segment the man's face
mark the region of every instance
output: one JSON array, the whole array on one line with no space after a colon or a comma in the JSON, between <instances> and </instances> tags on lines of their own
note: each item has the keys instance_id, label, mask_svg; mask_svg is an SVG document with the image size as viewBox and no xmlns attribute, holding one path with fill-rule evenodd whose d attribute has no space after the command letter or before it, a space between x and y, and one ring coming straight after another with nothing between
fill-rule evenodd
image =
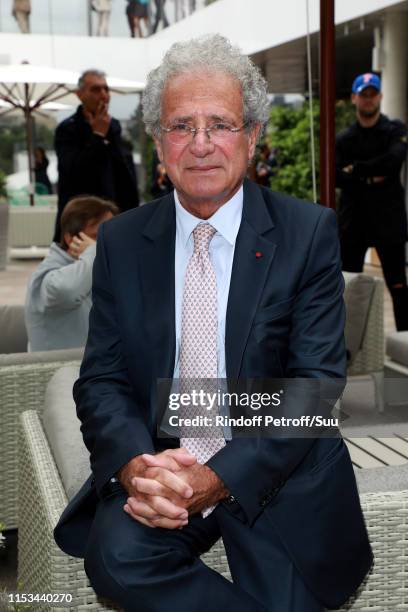
<instances>
[{"instance_id":1,"label":"man's face","mask_svg":"<svg viewBox=\"0 0 408 612\"><path fill-rule=\"evenodd\" d=\"M370 118L374 116L379 113L380 109L381 101L382 97L382 93L373 87L368 87L358 94L352 94L352 102L356 107L357 113L366 118Z\"/></svg>"},{"instance_id":2,"label":"man's face","mask_svg":"<svg viewBox=\"0 0 408 612\"><path fill-rule=\"evenodd\" d=\"M190 134L182 144L172 142L169 134L162 131L160 138L155 139L159 156L184 205L207 203L223 204L230 199L240 186L246 174L248 163L254 152L257 134L260 126L256 126L249 134L245 129L235 133L229 133L222 143L215 142L203 131L197 132L193 139ZM161 125L165 127L170 127L180 122L199 128L207 127L220 122L239 128L243 125L243 104L240 84L228 74L203 72L196 72L175 76L163 91Z\"/></svg>"},{"instance_id":3,"label":"man's face","mask_svg":"<svg viewBox=\"0 0 408 612\"><path fill-rule=\"evenodd\" d=\"M107 109L110 99L110 95L108 86L105 78L92 74L90 74L85 77L85 81L82 87L77 90L77 95L87 111L94 114L100 104L103 103Z\"/></svg>"}]
</instances>

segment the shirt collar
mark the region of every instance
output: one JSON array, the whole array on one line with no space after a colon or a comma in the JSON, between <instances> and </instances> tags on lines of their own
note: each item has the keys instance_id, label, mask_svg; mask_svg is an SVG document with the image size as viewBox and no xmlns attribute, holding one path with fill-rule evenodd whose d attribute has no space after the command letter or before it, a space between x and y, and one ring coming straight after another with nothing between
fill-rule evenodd
<instances>
[{"instance_id":1,"label":"shirt collar","mask_svg":"<svg viewBox=\"0 0 408 612\"><path fill-rule=\"evenodd\" d=\"M189 239L196 226L201 223L210 223L223 238L232 246L234 246L241 222L243 205L243 187L242 184L240 188L233 197L224 204L207 220L201 220L187 211L181 204L176 189L174 192L177 231L184 248L186 247Z\"/></svg>"}]
</instances>

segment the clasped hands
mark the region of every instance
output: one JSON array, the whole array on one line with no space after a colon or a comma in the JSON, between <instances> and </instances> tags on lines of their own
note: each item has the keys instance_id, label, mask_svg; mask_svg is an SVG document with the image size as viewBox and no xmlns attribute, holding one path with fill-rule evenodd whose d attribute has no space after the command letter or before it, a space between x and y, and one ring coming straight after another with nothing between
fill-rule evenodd
<instances>
[{"instance_id":1,"label":"clasped hands","mask_svg":"<svg viewBox=\"0 0 408 612\"><path fill-rule=\"evenodd\" d=\"M129 494L124 510L134 519L147 526L154 528L158 527L170 529L178 529L187 525L189 516L215 504L229 494L222 480L208 466L199 464L194 456L183 448L166 450L155 455L143 454L133 458L118 472L118 479Z\"/></svg>"}]
</instances>

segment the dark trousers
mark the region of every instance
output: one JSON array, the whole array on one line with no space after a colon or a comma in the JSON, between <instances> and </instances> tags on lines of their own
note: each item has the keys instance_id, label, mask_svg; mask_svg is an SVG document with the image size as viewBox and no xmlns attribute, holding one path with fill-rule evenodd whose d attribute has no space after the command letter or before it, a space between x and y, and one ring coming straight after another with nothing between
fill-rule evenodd
<instances>
[{"instance_id":1,"label":"dark trousers","mask_svg":"<svg viewBox=\"0 0 408 612\"><path fill-rule=\"evenodd\" d=\"M166 15L164 7L165 1L166 0L155 0L156 9L156 13L155 20L152 30L152 34L156 32L160 21L161 19L163 22L163 27L165 28L169 26L169 22Z\"/></svg>"},{"instance_id":2,"label":"dark trousers","mask_svg":"<svg viewBox=\"0 0 408 612\"><path fill-rule=\"evenodd\" d=\"M386 284L392 299L396 327L398 331L408 330L408 292L405 262L405 243L398 244L380 245L375 245L381 264ZM352 272L361 272L363 269L365 256L369 245L362 243L352 243L341 239L341 250L343 271Z\"/></svg>"},{"instance_id":3,"label":"dark trousers","mask_svg":"<svg viewBox=\"0 0 408 612\"><path fill-rule=\"evenodd\" d=\"M127 495L123 492L107 497L99 502L88 545L85 561L86 572L96 593L117 603L127 612L224 612L323 612L323 608L308 590L281 543L265 511L251 528L235 518L221 503L206 520L199 515L191 517L188 525L181 530L153 529L134 521L123 510ZM222 533L234 584L203 563L198 556L212 547Z\"/></svg>"}]
</instances>

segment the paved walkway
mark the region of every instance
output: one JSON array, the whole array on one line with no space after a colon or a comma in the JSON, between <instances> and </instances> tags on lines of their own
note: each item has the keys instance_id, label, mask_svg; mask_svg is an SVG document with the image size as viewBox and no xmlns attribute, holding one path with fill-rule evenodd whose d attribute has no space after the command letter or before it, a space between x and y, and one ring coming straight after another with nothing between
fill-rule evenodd
<instances>
[{"instance_id":1,"label":"paved walkway","mask_svg":"<svg viewBox=\"0 0 408 612\"><path fill-rule=\"evenodd\" d=\"M38 265L40 260L11 260L6 269L0 271L0 304L16 304L23 303L25 299L26 289L28 279Z\"/></svg>"}]
</instances>

